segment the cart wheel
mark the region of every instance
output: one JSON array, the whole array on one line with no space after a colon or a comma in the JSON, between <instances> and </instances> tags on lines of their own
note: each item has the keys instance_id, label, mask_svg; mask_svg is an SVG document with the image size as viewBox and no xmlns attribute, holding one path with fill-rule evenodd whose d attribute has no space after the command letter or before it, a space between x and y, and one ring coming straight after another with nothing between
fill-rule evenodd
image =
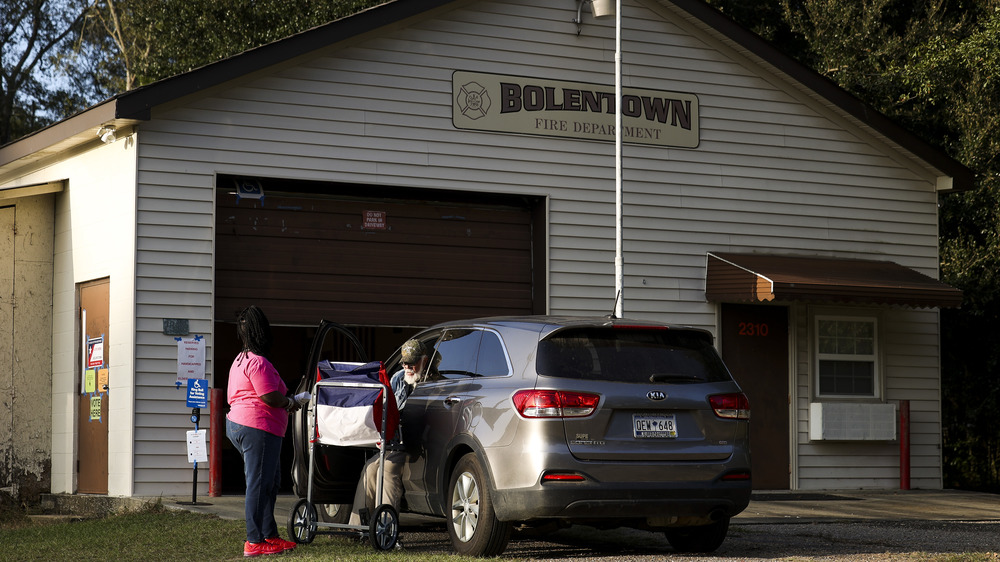
<instances>
[{"instance_id":1,"label":"cart wheel","mask_svg":"<svg viewBox=\"0 0 1000 562\"><path fill-rule=\"evenodd\" d=\"M369 523L369 536L371 544L376 550L385 551L393 549L397 542L399 530L398 515L394 507L388 504L384 504L377 507Z\"/></svg>"},{"instance_id":2,"label":"cart wheel","mask_svg":"<svg viewBox=\"0 0 1000 562\"><path fill-rule=\"evenodd\" d=\"M287 527L288 533L293 539L297 543L307 544L312 542L315 536L317 528L317 513L315 507L305 498L297 500L289 514Z\"/></svg>"}]
</instances>

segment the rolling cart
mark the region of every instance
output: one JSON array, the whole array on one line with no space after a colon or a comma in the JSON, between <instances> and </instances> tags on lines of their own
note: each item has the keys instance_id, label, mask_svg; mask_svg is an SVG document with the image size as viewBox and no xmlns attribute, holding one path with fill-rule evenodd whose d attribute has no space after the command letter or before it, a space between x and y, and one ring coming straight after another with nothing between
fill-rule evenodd
<instances>
[{"instance_id":1,"label":"rolling cart","mask_svg":"<svg viewBox=\"0 0 1000 562\"><path fill-rule=\"evenodd\" d=\"M288 533L296 543L310 543L318 532L346 532L365 533L376 550L389 550L395 547L399 531L399 517L395 508L382 502L386 442L391 440L398 426L398 413L393 392L381 361L361 365L323 361L317 367L318 375L307 407L312 436L309 442L307 495L294 504L288 518ZM376 507L367 524L357 525L321 522L313 502L314 454L317 443L337 447L377 447L379 456L376 495ZM353 474L360 477L363 464Z\"/></svg>"}]
</instances>

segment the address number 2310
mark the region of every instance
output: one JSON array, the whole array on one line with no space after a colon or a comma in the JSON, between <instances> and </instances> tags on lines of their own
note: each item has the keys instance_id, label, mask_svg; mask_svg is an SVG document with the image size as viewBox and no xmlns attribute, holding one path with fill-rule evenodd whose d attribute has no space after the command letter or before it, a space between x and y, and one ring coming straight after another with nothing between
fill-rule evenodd
<instances>
[{"instance_id":1,"label":"address number 2310","mask_svg":"<svg viewBox=\"0 0 1000 562\"><path fill-rule=\"evenodd\" d=\"M741 322L738 325L738 333L740 336L761 337L767 336L769 332L769 326L765 323Z\"/></svg>"}]
</instances>

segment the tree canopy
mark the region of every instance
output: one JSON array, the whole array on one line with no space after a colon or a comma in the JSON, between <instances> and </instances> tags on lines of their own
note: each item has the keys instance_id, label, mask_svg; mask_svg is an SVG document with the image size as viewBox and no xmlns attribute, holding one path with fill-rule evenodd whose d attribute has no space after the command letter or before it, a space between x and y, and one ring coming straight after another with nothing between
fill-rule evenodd
<instances>
[{"instance_id":1,"label":"tree canopy","mask_svg":"<svg viewBox=\"0 0 1000 562\"><path fill-rule=\"evenodd\" d=\"M47 84L41 79L51 68L55 50L78 28L83 12L83 0L5 0L0 2L0 145L36 130L78 109L82 101L74 98L72 91Z\"/></svg>"}]
</instances>

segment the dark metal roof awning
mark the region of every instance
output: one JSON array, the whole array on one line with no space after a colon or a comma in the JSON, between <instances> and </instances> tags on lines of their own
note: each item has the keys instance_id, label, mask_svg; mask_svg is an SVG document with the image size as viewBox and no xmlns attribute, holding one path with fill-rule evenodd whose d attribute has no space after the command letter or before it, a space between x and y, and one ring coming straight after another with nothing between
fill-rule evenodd
<instances>
[{"instance_id":1,"label":"dark metal roof awning","mask_svg":"<svg viewBox=\"0 0 1000 562\"><path fill-rule=\"evenodd\" d=\"M867 304L883 304L916 307L959 307L962 300L962 291L894 262L822 257L721 253L708 253L706 296L709 301L765 302L770 301L810 301Z\"/></svg>"}]
</instances>

